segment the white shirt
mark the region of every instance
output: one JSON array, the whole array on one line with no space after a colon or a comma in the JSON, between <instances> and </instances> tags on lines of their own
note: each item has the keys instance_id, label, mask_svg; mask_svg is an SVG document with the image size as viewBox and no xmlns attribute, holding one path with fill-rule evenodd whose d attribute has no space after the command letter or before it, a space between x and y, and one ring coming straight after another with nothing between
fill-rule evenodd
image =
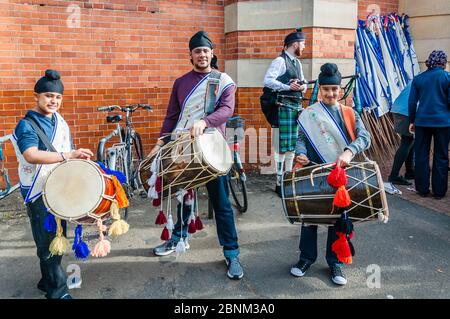
<instances>
[{"instance_id":1,"label":"white shirt","mask_svg":"<svg viewBox=\"0 0 450 319\"><path fill-rule=\"evenodd\" d=\"M290 86L281 82L275 79L282 75L286 72L286 67L284 58L281 55L271 62L271 64L265 75L264 80L264 86L269 88L275 91L285 91L290 90ZM298 59L288 52L284 51L292 61L298 60L300 67L300 80L304 80L304 76L301 63L299 59ZM306 87L305 89L303 92L306 92Z\"/></svg>"}]
</instances>

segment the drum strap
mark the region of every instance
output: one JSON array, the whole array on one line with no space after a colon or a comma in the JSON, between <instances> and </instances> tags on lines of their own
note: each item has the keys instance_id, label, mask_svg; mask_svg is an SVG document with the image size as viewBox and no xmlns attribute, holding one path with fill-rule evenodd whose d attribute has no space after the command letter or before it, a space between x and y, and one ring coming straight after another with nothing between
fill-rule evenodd
<instances>
[{"instance_id":1,"label":"drum strap","mask_svg":"<svg viewBox=\"0 0 450 319\"><path fill-rule=\"evenodd\" d=\"M340 104L341 111L345 126L350 137L353 142L356 138L355 134L356 130L356 123L355 115L353 109L353 108Z\"/></svg>"},{"instance_id":2,"label":"drum strap","mask_svg":"<svg viewBox=\"0 0 450 319\"><path fill-rule=\"evenodd\" d=\"M204 110L205 114L208 115L214 112L216 104L216 100L218 88L220 80L221 74L220 72L216 70L212 70L210 74L208 79L205 99Z\"/></svg>"},{"instance_id":3,"label":"drum strap","mask_svg":"<svg viewBox=\"0 0 450 319\"><path fill-rule=\"evenodd\" d=\"M57 152L53 145L51 143L46 135L38 125L34 119L30 117L25 117L24 120L28 121L38 135L38 136L50 152Z\"/></svg>"}]
</instances>

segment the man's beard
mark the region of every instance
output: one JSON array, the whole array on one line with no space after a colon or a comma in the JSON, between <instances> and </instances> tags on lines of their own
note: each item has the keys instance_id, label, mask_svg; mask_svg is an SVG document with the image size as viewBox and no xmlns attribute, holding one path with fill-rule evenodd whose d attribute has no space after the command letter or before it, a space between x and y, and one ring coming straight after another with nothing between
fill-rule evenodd
<instances>
[{"instance_id":1,"label":"man's beard","mask_svg":"<svg viewBox=\"0 0 450 319\"><path fill-rule=\"evenodd\" d=\"M194 65L196 69L203 70L204 70L210 67L210 63L207 63L206 66L202 66L196 63Z\"/></svg>"},{"instance_id":2,"label":"man's beard","mask_svg":"<svg viewBox=\"0 0 450 319\"><path fill-rule=\"evenodd\" d=\"M298 47L295 51L295 55L298 57L302 56L301 55L300 47Z\"/></svg>"}]
</instances>

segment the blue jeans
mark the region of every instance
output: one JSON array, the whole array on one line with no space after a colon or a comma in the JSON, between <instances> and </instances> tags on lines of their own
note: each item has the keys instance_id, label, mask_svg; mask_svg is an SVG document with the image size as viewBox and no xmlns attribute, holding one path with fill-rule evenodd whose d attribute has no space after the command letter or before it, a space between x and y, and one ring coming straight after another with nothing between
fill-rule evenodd
<instances>
[{"instance_id":1,"label":"blue jeans","mask_svg":"<svg viewBox=\"0 0 450 319\"><path fill-rule=\"evenodd\" d=\"M318 226L314 225L309 226L302 226L301 230L299 247L300 251L300 261L304 261L310 264L312 264L316 261L317 257L317 232ZM337 258L336 254L332 251L331 247L333 243L337 238L335 231L334 226L328 227L328 232L326 250L326 261L330 267L334 265L342 266L342 264Z\"/></svg>"},{"instance_id":2,"label":"blue jeans","mask_svg":"<svg viewBox=\"0 0 450 319\"><path fill-rule=\"evenodd\" d=\"M227 176L221 176L216 179L211 181L206 184L208 195L211 200L214 209L216 222L217 232L220 245L223 246L223 250L225 258L231 258L239 256L239 248L236 228L234 221L234 214L228 197L229 193L227 181ZM188 220L191 213L191 206L183 205L183 225L181 225L181 204L179 204L177 208L177 220L172 233L172 240L177 241L182 237L186 239L188 232Z\"/></svg>"},{"instance_id":3,"label":"blue jeans","mask_svg":"<svg viewBox=\"0 0 450 319\"><path fill-rule=\"evenodd\" d=\"M55 238L55 233L50 233L45 230L44 226L44 222L48 214L47 210L43 202L42 197L39 197L34 203L27 203L27 212L29 217L33 236L37 249L37 255L40 260L40 267L42 278L37 285L47 291L46 297L49 299L58 299L69 292L66 283L67 279L67 275L61 266L62 256L51 256L49 250L50 242ZM62 224L65 235L66 232L66 223L63 220Z\"/></svg>"}]
</instances>

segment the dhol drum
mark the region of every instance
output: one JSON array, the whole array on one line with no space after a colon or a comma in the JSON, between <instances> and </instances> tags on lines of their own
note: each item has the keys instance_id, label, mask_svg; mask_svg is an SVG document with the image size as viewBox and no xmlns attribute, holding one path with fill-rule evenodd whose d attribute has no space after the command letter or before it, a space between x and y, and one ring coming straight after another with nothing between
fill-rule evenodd
<instances>
[{"instance_id":1,"label":"dhol drum","mask_svg":"<svg viewBox=\"0 0 450 319\"><path fill-rule=\"evenodd\" d=\"M282 200L284 212L286 217L290 223L301 223L313 225L333 225L340 216L337 207L333 209L333 200L336 190L327 183L327 177L332 169L332 165L317 164L286 173L283 177L282 190ZM351 205L346 210L350 219L354 222L363 222L377 219L381 221L387 222L389 213L385 191L379 168L376 162L369 161L367 162L358 162L352 163L345 169L348 181L347 187L351 200Z\"/></svg>"},{"instance_id":2,"label":"dhol drum","mask_svg":"<svg viewBox=\"0 0 450 319\"><path fill-rule=\"evenodd\" d=\"M112 178L108 175L94 162L86 160L76 159L72 159L64 162L55 167L48 176L44 185L43 196L43 201L50 212L61 219L80 224L94 224L100 219L105 219L109 217L111 203L115 195L115 190Z\"/></svg>"},{"instance_id":3,"label":"dhol drum","mask_svg":"<svg viewBox=\"0 0 450 319\"><path fill-rule=\"evenodd\" d=\"M216 129L206 129L205 133L193 139L188 131L181 133L172 141L163 146L157 153L151 157L147 157L140 165L139 170L139 175L144 189L148 192L150 187L148 182L153 173L152 166L158 177L162 177L162 187L163 197L168 197L169 191L173 194L178 190L182 189L187 190L202 186L219 176L226 175L232 164L232 156L229 147L221 133Z\"/></svg>"}]
</instances>

